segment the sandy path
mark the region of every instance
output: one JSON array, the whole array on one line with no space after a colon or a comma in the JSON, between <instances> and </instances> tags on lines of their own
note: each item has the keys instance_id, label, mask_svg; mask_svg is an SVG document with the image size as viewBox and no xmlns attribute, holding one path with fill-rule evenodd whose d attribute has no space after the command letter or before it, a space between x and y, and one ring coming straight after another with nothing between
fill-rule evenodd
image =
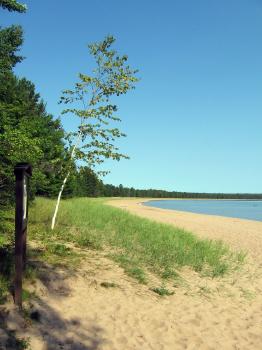
<instances>
[{"instance_id":1,"label":"sandy path","mask_svg":"<svg viewBox=\"0 0 262 350\"><path fill-rule=\"evenodd\" d=\"M222 226L231 220L231 227L226 236L228 242L235 246L248 249L252 254L251 259L244 270L224 279L211 279L201 278L195 273L184 271L183 275L188 283L175 288L171 285L167 288L173 288L175 295L162 298L149 290L149 286L140 285L126 275L116 264L105 257L104 253L88 251L79 269L71 272L65 269L55 269L48 266L42 267L42 278L37 287L39 298L31 307L39 312L40 320L28 326L21 321L13 309L8 315L6 328L15 329L20 337L30 336L33 350L71 349L76 350L173 350L188 349L203 350L212 349L257 350L262 349L262 332L261 328L262 314L262 279L259 267L261 260L254 261L255 253L259 251L251 244L244 245L245 239L230 239L229 234L236 235L241 226L236 222L235 229L231 219L225 221L221 218L221 223L216 227L213 221L211 238L222 238ZM114 205L125 208L137 214L162 221L173 222L177 218L160 210L160 215L156 216L157 210L151 210L131 201L114 201ZM259 239L260 225L255 228L250 221L252 229L246 224L250 237L257 237L257 244L262 244ZM188 225L198 222L200 235L208 236L209 230L200 220L192 219ZM113 288L105 288L101 286L102 281L118 284ZM185 216L182 215L184 227L188 228ZM6 335L0 332L0 340ZM157 284L155 279L152 286Z\"/></svg>"}]
</instances>

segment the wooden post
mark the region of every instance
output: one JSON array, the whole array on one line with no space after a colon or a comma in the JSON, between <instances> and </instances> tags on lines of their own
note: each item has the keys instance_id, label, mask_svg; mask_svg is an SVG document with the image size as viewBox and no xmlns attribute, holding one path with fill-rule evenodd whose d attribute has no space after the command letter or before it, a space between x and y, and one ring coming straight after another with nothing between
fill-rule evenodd
<instances>
[{"instance_id":1,"label":"wooden post","mask_svg":"<svg viewBox=\"0 0 262 350\"><path fill-rule=\"evenodd\" d=\"M15 271L14 292L14 296L15 304L21 308L22 306L22 278L26 263L26 239L27 229L28 207L28 179L32 174L32 169L30 164L26 163L19 163L14 167L14 172L16 179L15 193L16 197L15 225Z\"/></svg>"}]
</instances>

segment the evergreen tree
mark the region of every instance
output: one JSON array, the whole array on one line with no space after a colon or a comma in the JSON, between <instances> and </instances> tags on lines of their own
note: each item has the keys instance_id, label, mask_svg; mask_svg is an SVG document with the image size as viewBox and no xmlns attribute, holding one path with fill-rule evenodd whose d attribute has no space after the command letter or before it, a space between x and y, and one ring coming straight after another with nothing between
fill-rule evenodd
<instances>
[{"instance_id":1,"label":"evergreen tree","mask_svg":"<svg viewBox=\"0 0 262 350\"><path fill-rule=\"evenodd\" d=\"M76 177L76 190L75 194L78 196L89 197L95 197L103 195L103 186L102 182L91 168L85 167L81 167Z\"/></svg>"},{"instance_id":2,"label":"evergreen tree","mask_svg":"<svg viewBox=\"0 0 262 350\"><path fill-rule=\"evenodd\" d=\"M13 70L12 69L15 65L23 60L23 57L18 55L17 54L23 42L23 32L21 26L11 26L0 30L0 74Z\"/></svg>"},{"instance_id":3,"label":"evergreen tree","mask_svg":"<svg viewBox=\"0 0 262 350\"><path fill-rule=\"evenodd\" d=\"M21 12L19 13L25 12L27 8L25 4L18 3L16 0L0 0L0 7L6 9L11 12L12 11Z\"/></svg>"},{"instance_id":4,"label":"evergreen tree","mask_svg":"<svg viewBox=\"0 0 262 350\"><path fill-rule=\"evenodd\" d=\"M64 175L62 172L62 165L66 162L67 152L64 147L63 141L64 133L58 120L53 120L52 116L47 114L45 110L45 106L39 95L35 92L35 88L33 84L25 78L21 79L17 78L12 71L13 67L23 59L17 54L23 41L21 26L11 26L11 27L0 30L0 207L4 208L12 203L14 198L14 176L13 171L14 165L18 162L30 162L34 168L33 177L31 181L31 194L38 193L44 195L51 195L57 192L57 183ZM26 7L13 0L0 1L1 7L10 11L24 12Z\"/></svg>"},{"instance_id":5,"label":"evergreen tree","mask_svg":"<svg viewBox=\"0 0 262 350\"><path fill-rule=\"evenodd\" d=\"M53 120L52 116L47 114L44 105L31 82L25 79L18 79L11 73L0 76L0 179L1 201L2 205L12 202L14 185L13 167L17 162L26 161L32 164L34 168L34 173L31 182L31 187L32 193L36 192L43 195L51 195L57 190L51 187L62 178L62 174L61 169L66 157L66 153L62 139L63 139L64 133L58 120Z\"/></svg>"}]
</instances>

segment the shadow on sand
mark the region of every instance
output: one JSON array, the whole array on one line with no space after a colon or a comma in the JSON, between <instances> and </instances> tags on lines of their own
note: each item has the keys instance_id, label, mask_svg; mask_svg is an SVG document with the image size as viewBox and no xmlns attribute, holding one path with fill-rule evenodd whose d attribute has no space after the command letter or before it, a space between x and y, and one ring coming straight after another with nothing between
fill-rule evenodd
<instances>
[{"instance_id":1,"label":"shadow on sand","mask_svg":"<svg viewBox=\"0 0 262 350\"><path fill-rule=\"evenodd\" d=\"M29 306L20 312L15 308L10 299L10 302L0 306L0 350L29 349L26 338L31 336L39 349L48 350L68 349L81 350L98 350L105 341L103 338L103 329L95 325L90 325L87 329L81 325L80 320L76 318L66 319L49 305L46 297L37 296L28 302ZM43 286L47 294L57 299L58 304L61 298L67 298L70 294L71 290L66 279L76 273L74 270L58 267L51 266L43 263L36 259L35 261L30 260L29 265L37 270L37 275L41 285ZM11 256L13 250L1 252L0 263L2 271L0 267L0 275L10 278L10 268L3 269L3 256L5 261L9 261L8 266L10 267ZM32 254L36 257L38 253L36 249Z\"/></svg>"}]
</instances>

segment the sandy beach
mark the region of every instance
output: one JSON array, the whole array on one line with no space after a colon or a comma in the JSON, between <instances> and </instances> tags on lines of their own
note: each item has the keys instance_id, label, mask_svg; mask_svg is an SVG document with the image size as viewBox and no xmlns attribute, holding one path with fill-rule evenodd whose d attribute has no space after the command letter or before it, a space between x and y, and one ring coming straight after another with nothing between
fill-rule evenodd
<instances>
[{"instance_id":1,"label":"sandy beach","mask_svg":"<svg viewBox=\"0 0 262 350\"><path fill-rule=\"evenodd\" d=\"M47 266L43 268L43 279L34 287L39 297L30 307L39 311L40 320L27 327L13 309L9 310L7 325L22 337L30 337L32 350L72 349L81 350L145 350L178 350L182 349L209 350L214 349L255 350L262 349L262 273L261 269L262 263L261 253L262 243L262 223L252 221L179 212L148 207L142 205L143 200L133 199L112 200L109 204L130 212L150 219L167 223L189 230L202 237L223 240L233 248L248 251L247 261L243 268L223 278L214 279L201 277L196 273L186 269L180 272L184 281L175 287L175 294L167 297L160 297L149 289L161 281L153 277L149 285L142 285L126 275L122 269L106 257L104 252L87 251L82 264L75 272L69 272L61 268L57 269ZM116 284L114 288L105 288L100 284L106 281ZM0 338L6 336L2 331Z\"/></svg>"},{"instance_id":2,"label":"sandy beach","mask_svg":"<svg viewBox=\"0 0 262 350\"><path fill-rule=\"evenodd\" d=\"M142 205L145 202L150 200L148 199L122 199L118 200L112 200L107 203L119 208L127 210L132 213L149 219L173 225L195 233L200 237L218 240L222 240L230 245L234 249L246 251L257 260L258 258L262 263L262 258L261 254L262 248L262 222L235 218L231 218L219 216L197 214L193 213L156 208Z\"/></svg>"}]
</instances>

